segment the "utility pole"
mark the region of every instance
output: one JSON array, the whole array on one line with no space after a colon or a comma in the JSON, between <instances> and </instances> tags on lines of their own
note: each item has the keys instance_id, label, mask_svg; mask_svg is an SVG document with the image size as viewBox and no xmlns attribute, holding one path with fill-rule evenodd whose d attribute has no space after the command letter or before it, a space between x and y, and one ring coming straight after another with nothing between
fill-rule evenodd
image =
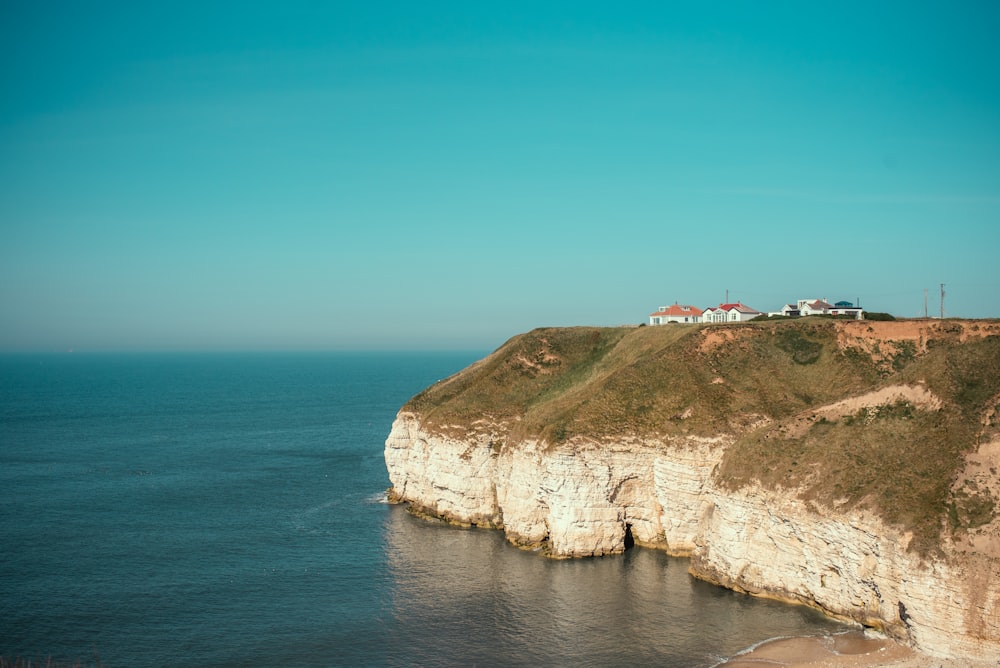
<instances>
[{"instance_id":1,"label":"utility pole","mask_svg":"<svg viewBox=\"0 0 1000 668\"><path fill-rule=\"evenodd\" d=\"M928 289L924 287L924 318L927 319L928 317Z\"/></svg>"},{"instance_id":2,"label":"utility pole","mask_svg":"<svg viewBox=\"0 0 1000 668\"><path fill-rule=\"evenodd\" d=\"M945 284L941 282L940 287L940 318L944 319L944 307L945 289L944 291Z\"/></svg>"}]
</instances>

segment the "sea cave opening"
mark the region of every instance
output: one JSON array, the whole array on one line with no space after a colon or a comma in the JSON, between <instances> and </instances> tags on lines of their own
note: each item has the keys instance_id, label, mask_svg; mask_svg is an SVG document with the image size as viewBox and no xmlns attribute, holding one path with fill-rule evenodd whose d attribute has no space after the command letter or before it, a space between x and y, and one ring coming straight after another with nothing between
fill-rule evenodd
<instances>
[{"instance_id":1,"label":"sea cave opening","mask_svg":"<svg viewBox=\"0 0 1000 668\"><path fill-rule=\"evenodd\" d=\"M632 525L628 523L625 524L624 546L624 550L629 550L634 547L635 541L632 532Z\"/></svg>"}]
</instances>

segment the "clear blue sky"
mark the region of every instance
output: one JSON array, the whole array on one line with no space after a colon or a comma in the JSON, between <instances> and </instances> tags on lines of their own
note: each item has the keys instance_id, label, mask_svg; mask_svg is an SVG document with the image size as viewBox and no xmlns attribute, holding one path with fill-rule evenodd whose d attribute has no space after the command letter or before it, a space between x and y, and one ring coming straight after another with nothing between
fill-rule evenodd
<instances>
[{"instance_id":1,"label":"clear blue sky","mask_svg":"<svg viewBox=\"0 0 1000 668\"><path fill-rule=\"evenodd\" d=\"M541 325L639 323L656 307L678 301L707 307L729 296L766 312L803 296L855 300L868 309L920 316L926 287L935 314L944 282L948 316L1000 317L1000 5L994 2L586 3L282 2L0 3L0 350L345 349L492 349L514 334Z\"/></svg>"}]
</instances>

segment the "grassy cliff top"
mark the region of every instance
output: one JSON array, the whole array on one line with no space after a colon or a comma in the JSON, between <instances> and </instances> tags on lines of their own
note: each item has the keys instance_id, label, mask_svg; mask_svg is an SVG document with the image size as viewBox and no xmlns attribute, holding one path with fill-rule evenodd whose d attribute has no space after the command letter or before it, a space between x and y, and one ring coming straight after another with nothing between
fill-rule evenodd
<instances>
[{"instance_id":1,"label":"grassy cliff top","mask_svg":"<svg viewBox=\"0 0 1000 668\"><path fill-rule=\"evenodd\" d=\"M995 503L989 489L956 486L966 456L984 440L997 437L1000 412L1000 321L927 320L876 322L805 318L727 325L670 325L654 327L538 329L512 338L491 355L416 395L403 409L417 413L428 431L461 438L477 432L491 435L498 450L532 437L558 449L577 436L596 441L634 437L681 443L686 436L728 436L733 439L716 473L720 484L734 488L755 484L796 489L808 500L842 509L865 508L914 533L913 547L923 552L934 548L943 529L964 530L993 520ZM918 388L902 395L890 388ZM856 399L869 395L882 398L875 402Z\"/></svg>"}]
</instances>

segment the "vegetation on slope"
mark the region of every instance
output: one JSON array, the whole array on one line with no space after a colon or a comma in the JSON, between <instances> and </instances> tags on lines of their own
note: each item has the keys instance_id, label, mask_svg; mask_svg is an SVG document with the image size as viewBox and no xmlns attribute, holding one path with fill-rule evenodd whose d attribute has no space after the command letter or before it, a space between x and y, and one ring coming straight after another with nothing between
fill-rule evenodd
<instances>
[{"instance_id":1,"label":"vegetation on slope","mask_svg":"<svg viewBox=\"0 0 1000 668\"><path fill-rule=\"evenodd\" d=\"M832 321L810 323L787 321L757 326L751 323L721 327L678 326L623 328L540 329L515 337L483 361L417 395L405 407L421 415L426 428L456 435L480 421L505 424L512 438L538 437L555 446L574 436L600 438L629 436L714 435L738 431L763 418L777 419L868 386L878 378L878 371L871 359L836 352L836 333ZM727 334L719 343L712 339L720 332Z\"/></svg>"},{"instance_id":2,"label":"vegetation on slope","mask_svg":"<svg viewBox=\"0 0 1000 668\"><path fill-rule=\"evenodd\" d=\"M600 363L628 332L625 328L572 328L568 329L540 329L511 339L491 355L459 373L428 388L409 401L403 409L420 414L425 428L443 433L459 436L476 429L477 424L510 426L520 420L536 406L545 404L586 383Z\"/></svg>"},{"instance_id":3,"label":"vegetation on slope","mask_svg":"<svg viewBox=\"0 0 1000 668\"><path fill-rule=\"evenodd\" d=\"M979 444L981 417L1000 392L1000 336L991 336L980 340L935 346L918 358L903 350L909 361L905 368L885 375L891 383L922 384L944 401L938 410L927 410L906 401L862 408L836 419L820 418L802 435L785 436L782 422L744 435L727 452L717 474L720 480L733 489L757 481L767 487L801 488L806 499L837 508L874 510L886 521L914 532L910 548L926 555L938 546L942 530L970 529L993 520L995 509L988 490L951 490L967 453Z\"/></svg>"},{"instance_id":4,"label":"vegetation on slope","mask_svg":"<svg viewBox=\"0 0 1000 668\"><path fill-rule=\"evenodd\" d=\"M719 483L736 489L750 484L797 489L809 501L843 509L866 508L914 534L912 547L924 553L936 546L943 526L958 529L993 520L995 507L987 491L951 489L966 453L976 446L982 414L1000 395L1000 336L981 334L962 344L963 326L938 323L929 328L920 351L914 337L893 339L892 333L908 323L879 323L878 331L860 324L807 318L732 325L540 329L513 338L489 357L417 395L404 407L419 414L426 429L461 437L480 429L495 435L497 448L532 437L558 448L575 436L595 440L630 437L657 437L667 444L676 437L730 435L736 438L716 472ZM943 401L938 410L927 410L903 401L813 421L803 430L788 430L788 425L815 409L886 386L919 383Z\"/></svg>"}]
</instances>

